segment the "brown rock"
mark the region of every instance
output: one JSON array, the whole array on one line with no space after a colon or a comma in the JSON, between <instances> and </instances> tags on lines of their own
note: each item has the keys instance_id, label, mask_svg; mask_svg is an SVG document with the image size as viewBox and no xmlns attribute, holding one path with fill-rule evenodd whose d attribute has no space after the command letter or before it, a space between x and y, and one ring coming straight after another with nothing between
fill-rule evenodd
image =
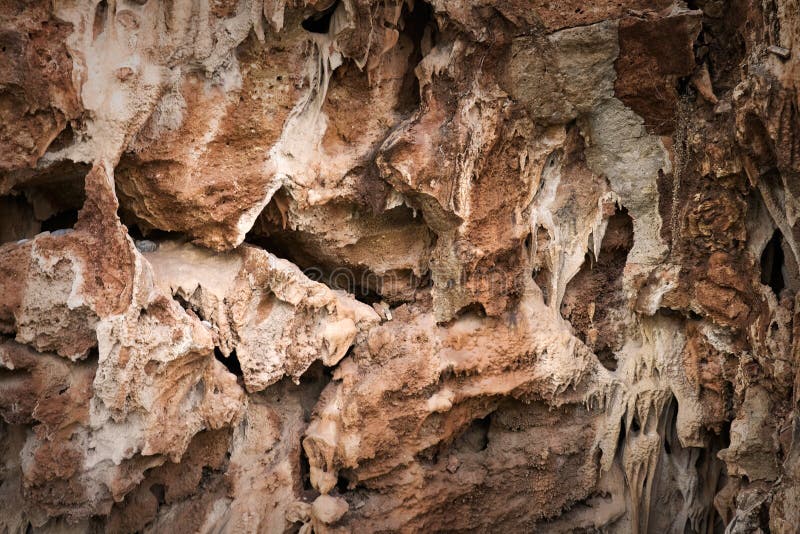
<instances>
[{"instance_id":1,"label":"brown rock","mask_svg":"<svg viewBox=\"0 0 800 534\"><path fill-rule=\"evenodd\" d=\"M621 21L619 27L619 56L615 64L617 75L615 86L615 95L643 118L650 130L662 135L673 133L675 126L674 117L677 110L678 100L677 84L679 78L689 76L695 69L693 45L700 30L702 12L697 11L680 12L650 19L626 18Z\"/></svg>"},{"instance_id":2,"label":"brown rock","mask_svg":"<svg viewBox=\"0 0 800 534\"><path fill-rule=\"evenodd\" d=\"M595 532L793 532L799 518L800 458L796 436L800 350L800 147L797 121L800 22L795 2L477 1L274 0L33 2L0 0L0 532Z\"/></svg>"}]
</instances>

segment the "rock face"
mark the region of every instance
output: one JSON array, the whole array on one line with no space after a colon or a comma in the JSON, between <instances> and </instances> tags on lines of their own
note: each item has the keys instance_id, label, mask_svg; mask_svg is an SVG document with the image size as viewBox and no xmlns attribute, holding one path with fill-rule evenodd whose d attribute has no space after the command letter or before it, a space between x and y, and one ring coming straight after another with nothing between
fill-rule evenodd
<instances>
[{"instance_id":1,"label":"rock face","mask_svg":"<svg viewBox=\"0 0 800 534\"><path fill-rule=\"evenodd\" d=\"M424 0L63 0L0 2L0 532L558 532L795 533L800 523L800 6L796 0L757 3L738 0L584 2Z\"/></svg>"}]
</instances>

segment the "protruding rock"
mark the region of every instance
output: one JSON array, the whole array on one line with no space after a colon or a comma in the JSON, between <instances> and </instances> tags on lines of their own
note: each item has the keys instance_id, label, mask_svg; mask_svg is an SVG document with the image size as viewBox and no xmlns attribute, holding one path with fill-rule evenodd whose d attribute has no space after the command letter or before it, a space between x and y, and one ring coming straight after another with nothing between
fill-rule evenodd
<instances>
[{"instance_id":1,"label":"protruding rock","mask_svg":"<svg viewBox=\"0 0 800 534\"><path fill-rule=\"evenodd\" d=\"M349 508L348 504L344 499L327 495L321 495L316 498L311 507L311 513L313 518L325 524L333 524L343 517L347 512Z\"/></svg>"}]
</instances>

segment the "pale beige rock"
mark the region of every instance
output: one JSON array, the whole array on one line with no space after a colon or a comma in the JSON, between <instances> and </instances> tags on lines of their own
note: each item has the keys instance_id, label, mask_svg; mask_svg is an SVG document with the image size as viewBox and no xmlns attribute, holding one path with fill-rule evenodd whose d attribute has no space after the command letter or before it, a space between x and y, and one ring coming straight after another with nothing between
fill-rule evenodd
<instances>
[{"instance_id":1,"label":"pale beige rock","mask_svg":"<svg viewBox=\"0 0 800 534\"><path fill-rule=\"evenodd\" d=\"M326 495L321 495L312 503L311 512L313 518L325 524L332 524L339 520L348 511L349 505L343 498L336 498Z\"/></svg>"},{"instance_id":2,"label":"pale beige rock","mask_svg":"<svg viewBox=\"0 0 800 534\"><path fill-rule=\"evenodd\" d=\"M306 278L296 266L257 248L245 246L237 252L226 254L215 254L188 244L165 242L146 256L155 270L157 279L164 290L183 299L200 317L211 325L208 333L216 337L226 356L239 359L243 372L245 384L250 392L260 391L288 374L296 382L317 358L329 367L337 364L351 346L359 332L377 323L379 318L371 308L343 294L338 294L322 284Z\"/></svg>"}]
</instances>

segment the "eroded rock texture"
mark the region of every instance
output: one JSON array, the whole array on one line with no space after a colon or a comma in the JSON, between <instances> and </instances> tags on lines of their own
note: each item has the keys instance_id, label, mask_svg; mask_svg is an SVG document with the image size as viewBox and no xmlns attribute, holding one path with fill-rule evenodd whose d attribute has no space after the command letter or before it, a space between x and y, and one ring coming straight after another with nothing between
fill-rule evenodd
<instances>
[{"instance_id":1,"label":"eroded rock texture","mask_svg":"<svg viewBox=\"0 0 800 534\"><path fill-rule=\"evenodd\" d=\"M800 6L796 0L599 1L479 0L0 0L0 532L556 532L795 533L800 527L800 283Z\"/></svg>"}]
</instances>

